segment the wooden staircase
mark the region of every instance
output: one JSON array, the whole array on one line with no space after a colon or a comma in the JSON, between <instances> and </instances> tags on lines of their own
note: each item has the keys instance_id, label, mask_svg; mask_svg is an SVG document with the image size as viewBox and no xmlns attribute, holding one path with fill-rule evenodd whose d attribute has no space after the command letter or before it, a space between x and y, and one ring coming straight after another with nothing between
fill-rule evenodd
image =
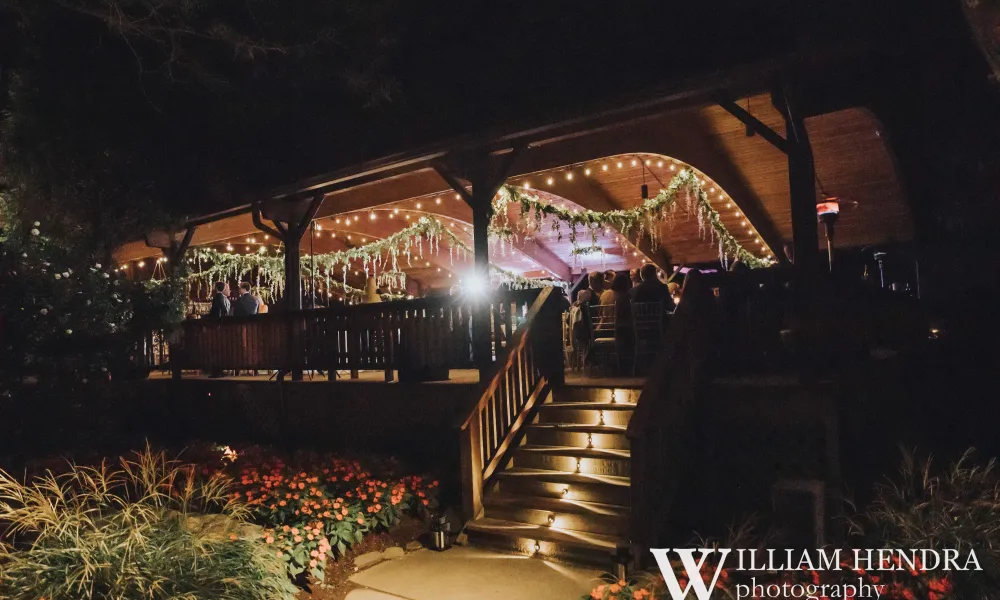
<instances>
[{"instance_id":1,"label":"wooden staircase","mask_svg":"<svg viewBox=\"0 0 1000 600\"><path fill-rule=\"evenodd\" d=\"M552 389L541 404L536 406L518 444L510 449L507 462L483 486L483 516L468 524L466 530L472 543L501 550L608 567L617 548L628 543L630 520L630 447L625 432L641 390L605 387L558 386Z\"/></svg>"}]
</instances>

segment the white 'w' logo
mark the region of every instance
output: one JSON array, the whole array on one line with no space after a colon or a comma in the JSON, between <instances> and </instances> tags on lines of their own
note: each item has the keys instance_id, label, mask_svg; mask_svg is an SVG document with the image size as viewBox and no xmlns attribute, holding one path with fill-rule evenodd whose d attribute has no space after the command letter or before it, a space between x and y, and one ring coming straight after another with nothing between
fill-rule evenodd
<instances>
[{"instance_id":1,"label":"white 'w' logo","mask_svg":"<svg viewBox=\"0 0 1000 600\"><path fill-rule=\"evenodd\" d=\"M673 549L679 557L686 573L688 582L686 587L682 590L668 556L671 549L667 548L651 549L663 576L668 590L673 600L684 600L689 592L693 590L697 600L710 600L711 593L716 585L723 568L725 560L732 549L721 549L715 550L706 548L698 549ZM717 551L720 555L717 566L710 583L706 583L701 576L701 569L709 555ZM700 553L700 558L696 561L694 555L695 551Z\"/></svg>"}]
</instances>

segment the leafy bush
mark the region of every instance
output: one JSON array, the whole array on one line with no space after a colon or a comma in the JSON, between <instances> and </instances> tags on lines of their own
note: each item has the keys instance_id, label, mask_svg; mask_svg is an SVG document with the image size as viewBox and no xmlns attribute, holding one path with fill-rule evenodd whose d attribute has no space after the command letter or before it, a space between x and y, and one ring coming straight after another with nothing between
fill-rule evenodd
<instances>
[{"instance_id":1,"label":"leafy bush","mask_svg":"<svg viewBox=\"0 0 1000 600\"><path fill-rule=\"evenodd\" d=\"M274 556L284 561L292 578L305 572L322 581L327 559L343 554L368 533L387 529L398 522L404 511L416 516L436 508L437 481L425 481L420 475L401 478L377 477L356 461L342 459L331 455L299 454L289 462L259 449L251 449L238 454L228 469L238 483L233 498L244 502L250 507L252 520L265 527L263 534L265 544L272 548ZM211 476L214 468L206 467L204 473Z\"/></svg>"},{"instance_id":2,"label":"leafy bush","mask_svg":"<svg viewBox=\"0 0 1000 600\"><path fill-rule=\"evenodd\" d=\"M232 496L229 480L221 473L202 478L193 467L182 465L148 449L131 459L124 459L116 466L89 467L70 465L68 473L56 475L49 472L25 484L0 471L0 597L12 600L77 600L82 599L125 600L181 598L192 600L291 600L297 590L287 579L283 563L258 539L261 533L243 522L249 507Z\"/></svg>"}]
</instances>

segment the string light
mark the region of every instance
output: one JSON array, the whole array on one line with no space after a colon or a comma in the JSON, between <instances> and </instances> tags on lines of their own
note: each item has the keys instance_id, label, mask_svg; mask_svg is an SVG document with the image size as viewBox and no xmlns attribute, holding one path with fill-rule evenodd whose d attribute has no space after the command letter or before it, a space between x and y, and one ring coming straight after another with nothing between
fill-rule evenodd
<instances>
[{"instance_id":1,"label":"string light","mask_svg":"<svg viewBox=\"0 0 1000 600\"><path fill-rule=\"evenodd\" d=\"M371 211L369 215L370 220L374 221L377 217L375 211Z\"/></svg>"},{"instance_id":2,"label":"string light","mask_svg":"<svg viewBox=\"0 0 1000 600\"><path fill-rule=\"evenodd\" d=\"M661 160L657 162L657 167L662 167L663 165L663 161Z\"/></svg>"},{"instance_id":3,"label":"string light","mask_svg":"<svg viewBox=\"0 0 1000 600\"><path fill-rule=\"evenodd\" d=\"M531 185L530 182L526 181L523 183L523 187L526 189L531 189Z\"/></svg>"},{"instance_id":4,"label":"string light","mask_svg":"<svg viewBox=\"0 0 1000 600\"><path fill-rule=\"evenodd\" d=\"M618 163L617 161L617 166L618 168L622 168L623 167L623 163L619 161Z\"/></svg>"},{"instance_id":5,"label":"string light","mask_svg":"<svg viewBox=\"0 0 1000 600\"><path fill-rule=\"evenodd\" d=\"M233 251L233 247L231 244L227 244L226 249L228 251Z\"/></svg>"},{"instance_id":6,"label":"string light","mask_svg":"<svg viewBox=\"0 0 1000 600\"><path fill-rule=\"evenodd\" d=\"M455 200L459 200L461 199L461 195L456 193L455 198Z\"/></svg>"},{"instance_id":7,"label":"string light","mask_svg":"<svg viewBox=\"0 0 1000 600\"><path fill-rule=\"evenodd\" d=\"M322 225L318 224L316 224L316 230L321 231L322 231Z\"/></svg>"},{"instance_id":8,"label":"string light","mask_svg":"<svg viewBox=\"0 0 1000 600\"><path fill-rule=\"evenodd\" d=\"M590 176L591 174L591 170L590 168L586 168L584 172L586 176Z\"/></svg>"},{"instance_id":9,"label":"string light","mask_svg":"<svg viewBox=\"0 0 1000 600\"><path fill-rule=\"evenodd\" d=\"M416 203L416 207L418 210L422 208L422 203L418 202Z\"/></svg>"},{"instance_id":10,"label":"string light","mask_svg":"<svg viewBox=\"0 0 1000 600\"><path fill-rule=\"evenodd\" d=\"M637 166L637 160L633 159L631 162L631 166Z\"/></svg>"},{"instance_id":11,"label":"string light","mask_svg":"<svg viewBox=\"0 0 1000 600\"><path fill-rule=\"evenodd\" d=\"M607 171L608 170L608 166L609 165L605 164L601 166L603 171Z\"/></svg>"},{"instance_id":12,"label":"string light","mask_svg":"<svg viewBox=\"0 0 1000 600\"><path fill-rule=\"evenodd\" d=\"M144 267L145 263L144 261L139 261L137 264L138 267L140 268Z\"/></svg>"},{"instance_id":13,"label":"string light","mask_svg":"<svg viewBox=\"0 0 1000 600\"><path fill-rule=\"evenodd\" d=\"M573 173L571 172L567 172L566 175L566 179L571 181L573 178Z\"/></svg>"},{"instance_id":14,"label":"string light","mask_svg":"<svg viewBox=\"0 0 1000 600\"><path fill-rule=\"evenodd\" d=\"M552 186L554 183L554 178L550 177L548 179L547 177L546 183L550 186Z\"/></svg>"}]
</instances>

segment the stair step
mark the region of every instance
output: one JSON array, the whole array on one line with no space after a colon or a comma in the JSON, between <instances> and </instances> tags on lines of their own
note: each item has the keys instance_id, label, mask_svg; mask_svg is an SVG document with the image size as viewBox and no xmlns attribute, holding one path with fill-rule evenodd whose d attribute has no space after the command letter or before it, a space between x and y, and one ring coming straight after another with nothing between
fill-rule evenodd
<instances>
[{"instance_id":1,"label":"stair step","mask_svg":"<svg viewBox=\"0 0 1000 600\"><path fill-rule=\"evenodd\" d=\"M604 410L634 410L637 404L622 402L617 402L613 403L607 402L590 402L585 401L581 402L550 402L540 405L540 410L567 409Z\"/></svg>"},{"instance_id":2,"label":"stair step","mask_svg":"<svg viewBox=\"0 0 1000 600\"><path fill-rule=\"evenodd\" d=\"M630 513L630 507L622 505L582 501L569 501L558 498L551 498L531 496L503 494L491 494L484 501L484 506L526 508L560 514L573 514L592 517L627 518Z\"/></svg>"},{"instance_id":3,"label":"stair step","mask_svg":"<svg viewBox=\"0 0 1000 600\"><path fill-rule=\"evenodd\" d=\"M623 434L627 431L627 427L620 425L606 425L570 423L533 423L528 426L529 429L544 429L577 433Z\"/></svg>"},{"instance_id":4,"label":"stair step","mask_svg":"<svg viewBox=\"0 0 1000 600\"><path fill-rule=\"evenodd\" d=\"M568 484L598 485L629 489L630 485L630 478L626 477L538 469L520 468L512 468L493 474L501 480L529 480L545 482Z\"/></svg>"},{"instance_id":5,"label":"stair step","mask_svg":"<svg viewBox=\"0 0 1000 600\"><path fill-rule=\"evenodd\" d=\"M634 406L621 404L599 403L547 403L540 406L537 418L537 424L563 424L586 425L601 425L602 419L605 426L626 428L634 412Z\"/></svg>"},{"instance_id":6,"label":"stair step","mask_svg":"<svg viewBox=\"0 0 1000 600\"><path fill-rule=\"evenodd\" d=\"M629 519L627 515L584 515L556 510L540 509L514 503L510 504L487 503L484 507L486 517L569 531L607 535L623 536L628 534L629 528ZM550 525L550 518L554 519Z\"/></svg>"},{"instance_id":7,"label":"stair step","mask_svg":"<svg viewBox=\"0 0 1000 600\"><path fill-rule=\"evenodd\" d=\"M588 444L588 436L593 445L598 448L626 450L630 449L630 442L625 434L626 430L625 426L610 426L605 433L596 433L592 431L596 426L589 426L590 431L585 430L581 431L550 426L556 424L544 423L533 423L526 427L525 444L540 446L558 446L586 448Z\"/></svg>"},{"instance_id":8,"label":"stair step","mask_svg":"<svg viewBox=\"0 0 1000 600\"><path fill-rule=\"evenodd\" d=\"M547 455L591 458L614 459L626 460L630 459L630 450L624 449L584 448L569 446L528 445L524 445L516 448L516 452L521 453L534 453Z\"/></svg>"},{"instance_id":9,"label":"stair step","mask_svg":"<svg viewBox=\"0 0 1000 600\"><path fill-rule=\"evenodd\" d=\"M472 543L547 558L552 558L597 565L608 566L617 546L627 544L627 540L619 536L566 530L556 527L544 526L487 517L469 523L465 528Z\"/></svg>"},{"instance_id":10,"label":"stair step","mask_svg":"<svg viewBox=\"0 0 1000 600\"><path fill-rule=\"evenodd\" d=\"M611 403L613 397L617 403L637 403L641 389L632 389L617 387L567 386L553 388L552 395L552 403L589 402L601 402Z\"/></svg>"},{"instance_id":11,"label":"stair step","mask_svg":"<svg viewBox=\"0 0 1000 600\"><path fill-rule=\"evenodd\" d=\"M630 477L631 471L630 454L628 450L616 449L582 448L578 447L525 445L517 448L512 458L511 466L515 467L566 472L575 472L578 462L583 473L626 477Z\"/></svg>"}]
</instances>

